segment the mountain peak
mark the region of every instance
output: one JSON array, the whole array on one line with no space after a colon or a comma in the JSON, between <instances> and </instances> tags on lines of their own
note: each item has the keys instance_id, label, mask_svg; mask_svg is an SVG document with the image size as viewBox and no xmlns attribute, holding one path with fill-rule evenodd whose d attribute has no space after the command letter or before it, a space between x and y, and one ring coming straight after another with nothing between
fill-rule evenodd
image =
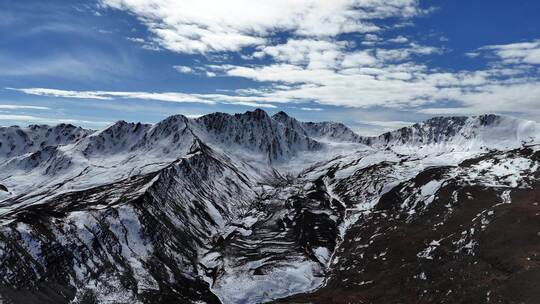
<instances>
[{"instance_id":1,"label":"mountain peak","mask_svg":"<svg viewBox=\"0 0 540 304\"><path fill-rule=\"evenodd\" d=\"M94 130L85 129L68 124L61 124L53 126L36 124L23 128L17 126L0 128L0 158L7 157L12 157L28 153L32 153L49 146L55 146L73 143L95 132Z\"/></svg>"},{"instance_id":2,"label":"mountain peak","mask_svg":"<svg viewBox=\"0 0 540 304\"><path fill-rule=\"evenodd\" d=\"M168 117L164 119L160 122L158 123L163 123L167 124L168 123L181 121L185 122L189 118L182 114L176 114L174 115L168 116Z\"/></svg>"},{"instance_id":3,"label":"mountain peak","mask_svg":"<svg viewBox=\"0 0 540 304\"><path fill-rule=\"evenodd\" d=\"M194 138L194 139L189 149L188 154L189 155L191 155L199 153L208 153L210 150L210 148L198 138Z\"/></svg>"},{"instance_id":4,"label":"mountain peak","mask_svg":"<svg viewBox=\"0 0 540 304\"><path fill-rule=\"evenodd\" d=\"M273 117L272 118L279 121L284 120L290 118L291 118L287 113L283 111L280 111L271 116Z\"/></svg>"},{"instance_id":5,"label":"mountain peak","mask_svg":"<svg viewBox=\"0 0 540 304\"><path fill-rule=\"evenodd\" d=\"M316 142L298 130L289 127L271 118L264 110L258 109L239 114L231 115L223 113L215 113L203 116L194 121L207 132L203 137L207 138L211 141L215 142L219 145L226 144L228 148L237 147L251 151L261 152L267 157L269 161L273 161L286 159L300 151L317 149L320 146Z\"/></svg>"},{"instance_id":6,"label":"mountain peak","mask_svg":"<svg viewBox=\"0 0 540 304\"><path fill-rule=\"evenodd\" d=\"M268 120L271 118L270 117L267 113L267 112L259 108L258 108L253 111L246 111L245 113L241 114L235 114L236 117L248 117L253 119L254 120Z\"/></svg>"},{"instance_id":7,"label":"mountain peak","mask_svg":"<svg viewBox=\"0 0 540 304\"><path fill-rule=\"evenodd\" d=\"M477 120L481 126L487 126L495 124L499 122L504 119L517 120L521 119L495 114L481 114L483 115L471 116L438 116L430 118L422 122L423 124L436 125L454 123L463 124L469 120Z\"/></svg>"},{"instance_id":8,"label":"mountain peak","mask_svg":"<svg viewBox=\"0 0 540 304\"><path fill-rule=\"evenodd\" d=\"M477 116L478 121L479 120L481 125L485 126L490 125L497 123L501 120L505 118L505 116L503 116L495 114L485 114L483 115Z\"/></svg>"},{"instance_id":9,"label":"mountain peak","mask_svg":"<svg viewBox=\"0 0 540 304\"><path fill-rule=\"evenodd\" d=\"M393 131L387 132L377 137L366 138L366 143L373 146L410 147L406 149L421 148L438 145L438 149L464 150L491 149L504 149L521 146L525 142L530 142L539 139L540 128L538 123L517 118L493 114L486 114L477 116L444 116L434 117L419 123Z\"/></svg>"}]
</instances>

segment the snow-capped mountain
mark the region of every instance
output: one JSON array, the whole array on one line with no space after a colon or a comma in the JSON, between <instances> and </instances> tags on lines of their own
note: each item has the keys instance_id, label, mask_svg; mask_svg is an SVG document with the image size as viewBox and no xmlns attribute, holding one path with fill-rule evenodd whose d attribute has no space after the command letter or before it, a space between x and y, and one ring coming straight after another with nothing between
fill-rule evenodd
<instances>
[{"instance_id":1,"label":"snow-capped mountain","mask_svg":"<svg viewBox=\"0 0 540 304\"><path fill-rule=\"evenodd\" d=\"M363 142L363 137L354 132L342 123L330 122L303 122L299 121L282 111L272 115L273 119L294 130L309 137L325 141L344 142L352 142L359 143Z\"/></svg>"},{"instance_id":2,"label":"snow-capped mountain","mask_svg":"<svg viewBox=\"0 0 540 304\"><path fill-rule=\"evenodd\" d=\"M9 189L12 196L32 196L34 201L51 195L49 190L52 186L56 192L77 190L121 180L135 175L153 172L186 155L195 140L201 140L220 151L240 156L239 159L267 166L272 163L281 162L303 151L315 151L321 148L321 144L309 137L284 126L269 117L262 109L242 114L232 115L221 113L214 113L193 120L181 115L172 116L154 125L119 121L102 130L94 132L78 129L72 130L83 134L75 141L73 133L66 133L64 137L58 136L54 137L60 144L54 145L43 144L43 149L36 149L34 142L15 145L12 153L15 157L7 158L0 166L0 179L2 184ZM57 130L72 129L61 125L51 129ZM6 132L5 138L12 139L11 133ZM11 145L11 141L6 141L5 146ZM47 193L42 195L44 187ZM5 130L12 133L11 128Z\"/></svg>"},{"instance_id":3,"label":"snow-capped mountain","mask_svg":"<svg viewBox=\"0 0 540 304\"><path fill-rule=\"evenodd\" d=\"M540 178L539 123L496 115L436 118L375 137L361 137L342 124L301 122L281 111L270 117L265 111L259 110L234 115L215 113L193 119L177 114L153 125L120 121L98 132L66 125L0 128L0 301L25 303L259 303L275 301L285 303L445 303L468 302L533 303L536 295L530 283L540 272L536 255L540 250L536 242Z\"/></svg>"},{"instance_id":4,"label":"snow-capped mountain","mask_svg":"<svg viewBox=\"0 0 540 304\"><path fill-rule=\"evenodd\" d=\"M68 124L60 124L52 127L45 125L31 125L26 128L21 128L17 126L5 127L0 127L0 162L4 159L21 155L26 153L38 151L49 146L57 146L75 142L87 136L94 131L88 130Z\"/></svg>"},{"instance_id":5,"label":"snow-capped mountain","mask_svg":"<svg viewBox=\"0 0 540 304\"><path fill-rule=\"evenodd\" d=\"M216 113L203 116L195 120L198 126L204 131L205 136L208 140L221 146L227 146L229 150L236 148L259 154L267 157L270 161L287 159L301 151L315 150L321 148L321 144L293 126L282 124L269 116L265 111L259 110L255 111L232 115L221 113Z\"/></svg>"},{"instance_id":6,"label":"snow-capped mountain","mask_svg":"<svg viewBox=\"0 0 540 304\"><path fill-rule=\"evenodd\" d=\"M470 117L436 117L423 122L375 137L365 139L364 142L369 145L381 147L395 147L401 150L411 149L414 153L420 148L426 147L443 151L453 150L473 150L494 148L499 149L507 149L520 147L524 144L536 142L540 134L539 124L535 122L490 114Z\"/></svg>"}]
</instances>

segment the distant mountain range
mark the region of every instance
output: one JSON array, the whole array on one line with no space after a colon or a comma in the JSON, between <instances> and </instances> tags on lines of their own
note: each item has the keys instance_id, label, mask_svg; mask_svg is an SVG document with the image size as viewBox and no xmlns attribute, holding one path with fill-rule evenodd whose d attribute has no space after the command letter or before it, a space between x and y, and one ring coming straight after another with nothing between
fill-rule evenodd
<instances>
[{"instance_id":1,"label":"distant mountain range","mask_svg":"<svg viewBox=\"0 0 540 304\"><path fill-rule=\"evenodd\" d=\"M241 114L214 113L193 119L178 114L153 125L120 121L98 132L64 124L54 126L0 127L0 302L11 303L466 303L537 303L540 298L540 167L540 124L507 116L438 117L374 137L361 136L342 124L331 122L301 122L283 112L270 116L261 109Z\"/></svg>"}]
</instances>

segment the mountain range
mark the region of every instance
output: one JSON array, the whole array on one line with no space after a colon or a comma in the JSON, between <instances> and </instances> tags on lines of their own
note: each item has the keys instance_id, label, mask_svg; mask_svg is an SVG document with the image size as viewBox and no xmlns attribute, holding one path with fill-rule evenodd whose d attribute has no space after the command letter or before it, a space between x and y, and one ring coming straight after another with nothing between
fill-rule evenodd
<instances>
[{"instance_id":1,"label":"mountain range","mask_svg":"<svg viewBox=\"0 0 540 304\"><path fill-rule=\"evenodd\" d=\"M437 117L377 136L361 136L339 122L302 122L281 111L271 116L261 110L237 114L213 113L195 119L177 114L153 125L120 121L98 131L63 124L55 126L33 125L23 128L16 126L0 128L0 302L11 303L371 303L537 303L540 298L540 123L505 116Z\"/></svg>"}]
</instances>

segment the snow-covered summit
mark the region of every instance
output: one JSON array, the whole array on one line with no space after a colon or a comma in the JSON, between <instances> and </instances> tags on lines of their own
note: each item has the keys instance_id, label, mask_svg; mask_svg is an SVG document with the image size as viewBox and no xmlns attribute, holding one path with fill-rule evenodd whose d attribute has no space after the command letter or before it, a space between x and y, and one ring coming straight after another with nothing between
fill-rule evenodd
<instances>
[{"instance_id":1,"label":"snow-covered summit","mask_svg":"<svg viewBox=\"0 0 540 304\"><path fill-rule=\"evenodd\" d=\"M272 116L273 119L307 136L323 141L349 142L360 143L364 142L362 137L343 124L335 122L301 122L282 111L280 111Z\"/></svg>"},{"instance_id":2,"label":"snow-covered summit","mask_svg":"<svg viewBox=\"0 0 540 304\"><path fill-rule=\"evenodd\" d=\"M437 117L374 137L365 137L357 134L341 123L329 122L305 122L299 121L283 112L279 112L270 117L265 111L258 109L240 114L213 113L194 119L181 115L171 116L153 125L119 121L100 131L87 130L67 124L61 124L56 126L32 125L26 128L12 127L0 128L0 160L27 155L34 164L36 159L48 158L58 155L65 159L97 159L107 156L129 157L173 160L186 154L191 143L196 139L223 151L249 155L256 155L271 162L283 162L303 151L318 151L328 142L363 143L378 149L391 148L397 151L412 152L419 149L439 151L498 149L515 148L527 143L535 142L539 139L540 128L538 123L509 117L490 114L470 117ZM50 149L36 155L30 155L48 147L66 146L59 153ZM36 165L21 164L25 168L32 168Z\"/></svg>"},{"instance_id":3,"label":"snow-covered summit","mask_svg":"<svg viewBox=\"0 0 540 304\"><path fill-rule=\"evenodd\" d=\"M231 115L223 113L212 113L193 120L204 131L200 136L207 139L211 142L235 148L245 149L252 152L263 153L270 161L287 159L301 151L314 150L321 148L321 144L293 126L281 124L270 116L263 110L258 109L240 114Z\"/></svg>"},{"instance_id":4,"label":"snow-covered summit","mask_svg":"<svg viewBox=\"0 0 540 304\"><path fill-rule=\"evenodd\" d=\"M93 133L95 131L86 129L69 124L60 124L55 126L41 125L30 125L24 128L18 126L0 127L0 159L13 157L32 152L36 152L48 146L56 146L75 142Z\"/></svg>"},{"instance_id":5,"label":"snow-covered summit","mask_svg":"<svg viewBox=\"0 0 540 304\"><path fill-rule=\"evenodd\" d=\"M79 143L78 146L86 157L97 156L121 152L128 152L132 147L137 145L141 139L152 126L148 124L134 123L129 123L121 120L100 131L96 132Z\"/></svg>"},{"instance_id":6,"label":"snow-covered summit","mask_svg":"<svg viewBox=\"0 0 540 304\"><path fill-rule=\"evenodd\" d=\"M528 143L537 142L540 138L540 124L535 122L511 117L491 114L477 116L465 117L435 117L422 122L377 136L365 138L365 143L375 147L392 147L403 151L408 150L432 148L438 150L465 150L463 151L486 149L503 149L516 148Z\"/></svg>"},{"instance_id":7,"label":"snow-covered summit","mask_svg":"<svg viewBox=\"0 0 540 304\"><path fill-rule=\"evenodd\" d=\"M195 141L227 154L241 162L254 162L266 170L269 164L282 163L304 151L316 151L322 147L321 143L274 120L265 112L260 110L233 115L221 113L210 114L197 119L192 119L182 115L171 116L153 125L119 121L99 131L90 131L68 125L59 125L54 127L40 126L21 129L14 127L3 129L0 135L5 160L0 164L0 180L16 195L46 189L58 180L67 180L54 191L61 191L85 188L113 182L132 176L156 171L179 159L188 155Z\"/></svg>"},{"instance_id":8,"label":"snow-covered summit","mask_svg":"<svg viewBox=\"0 0 540 304\"><path fill-rule=\"evenodd\" d=\"M270 161L285 160L301 151L318 149L322 145L305 134L278 123L262 110L258 109L240 114L212 113L196 119L192 119L182 115L173 115L153 125L120 121L96 133L77 144L79 150L83 151L84 155L89 157L122 153L145 153L153 155L177 158L185 154L191 142L195 139L201 140L208 144L227 151L255 153Z\"/></svg>"}]
</instances>

